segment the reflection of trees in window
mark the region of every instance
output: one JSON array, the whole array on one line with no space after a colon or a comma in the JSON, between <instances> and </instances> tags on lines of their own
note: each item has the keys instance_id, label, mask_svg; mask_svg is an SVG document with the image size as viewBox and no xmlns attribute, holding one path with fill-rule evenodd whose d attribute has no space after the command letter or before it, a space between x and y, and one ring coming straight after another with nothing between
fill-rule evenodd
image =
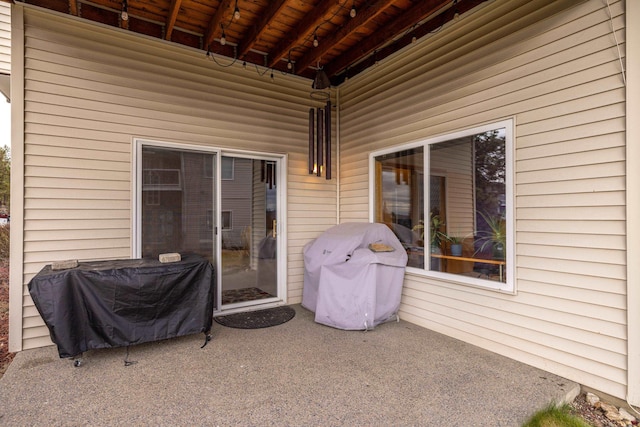
<instances>
[{"instance_id":1,"label":"reflection of trees in window","mask_svg":"<svg viewBox=\"0 0 640 427\"><path fill-rule=\"evenodd\" d=\"M503 216L505 211L505 174L506 170L505 157L505 136L504 129L498 129L474 135L475 165L476 195L476 210L487 215L493 215ZM478 214L478 220L482 220L481 216Z\"/></svg>"},{"instance_id":2,"label":"reflection of trees in window","mask_svg":"<svg viewBox=\"0 0 640 427\"><path fill-rule=\"evenodd\" d=\"M474 135L476 194L476 255L485 258L504 259L505 255L506 237L505 210L506 206L505 193L505 183L506 163L505 150L505 129L497 129L483 133Z\"/></svg>"}]
</instances>

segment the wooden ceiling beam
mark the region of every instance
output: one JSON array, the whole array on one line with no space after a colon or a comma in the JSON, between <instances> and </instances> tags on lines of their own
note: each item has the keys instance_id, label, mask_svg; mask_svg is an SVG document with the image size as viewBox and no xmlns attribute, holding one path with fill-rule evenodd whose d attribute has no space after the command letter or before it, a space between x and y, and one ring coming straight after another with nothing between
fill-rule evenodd
<instances>
[{"instance_id":1,"label":"wooden ceiling beam","mask_svg":"<svg viewBox=\"0 0 640 427\"><path fill-rule=\"evenodd\" d=\"M69 12L71 15L78 16L78 5L77 0L69 0Z\"/></svg>"},{"instance_id":2,"label":"wooden ceiling beam","mask_svg":"<svg viewBox=\"0 0 640 427\"><path fill-rule=\"evenodd\" d=\"M341 5L334 0L322 0L318 5L314 6L313 11L306 14L294 29L288 33L268 55L268 67L273 67L276 63L289 54L290 50L297 45L301 45L306 37L315 30L319 23L323 21L325 16L335 8Z\"/></svg>"},{"instance_id":3,"label":"wooden ceiling beam","mask_svg":"<svg viewBox=\"0 0 640 427\"><path fill-rule=\"evenodd\" d=\"M175 25L182 1L183 0L172 0L168 15L166 20L165 27L165 40L171 40L171 36Z\"/></svg>"},{"instance_id":4,"label":"wooden ceiling beam","mask_svg":"<svg viewBox=\"0 0 640 427\"><path fill-rule=\"evenodd\" d=\"M429 0L417 2L389 25L379 29L373 34L333 61L324 68L328 76L332 76L343 70L351 64L358 62L360 59L370 54L391 40L396 36L410 29L416 22L420 22L444 7L450 4L450 0Z\"/></svg>"},{"instance_id":5,"label":"wooden ceiling beam","mask_svg":"<svg viewBox=\"0 0 640 427\"><path fill-rule=\"evenodd\" d=\"M208 24L204 39L204 48L209 50L209 47L213 41L217 33L221 28L221 24L225 16L226 11L228 10L233 0L222 0L222 1L214 14Z\"/></svg>"},{"instance_id":6,"label":"wooden ceiling beam","mask_svg":"<svg viewBox=\"0 0 640 427\"><path fill-rule=\"evenodd\" d=\"M359 28L374 19L382 13L396 1L393 0L377 0L369 4L356 14L356 18L347 18L348 20L344 26L334 33L328 38L323 39L317 47L309 49L305 55L296 62L296 71L301 72L311 65L315 63L328 51L343 40L347 38Z\"/></svg>"},{"instance_id":7,"label":"wooden ceiling beam","mask_svg":"<svg viewBox=\"0 0 640 427\"><path fill-rule=\"evenodd\" d=\"M269 4L262 14L258 22L254 23L247 35L238 43L238 57L241 58L246 55L260 38L271 22L286 4L287 0L281 0L275 1L269 1Z\"/></svg>"},{"instance_id":8,"label":"wooden ceiling beam","mask_svg":"<svg viewBox=\"0 0 640 427\"><path fill-rule=\"evenodd\" d=\"M364 60L360 60L354 67L349 69L351 75L356 75L373 65L378 60L383 59L412 43L413 36L419 39L430 33L435 31L453 19L456 12L462 14L488 0L466 0L460 3L456 9L450 8L435 16L415 29L406 33L401 37L390 43L376 52L376 57L370 56ZM348 77L345 72L338 76L331 69L325 70L330 78L332 78L332 84L338 85Z\"/></svg>"}]
</instances>

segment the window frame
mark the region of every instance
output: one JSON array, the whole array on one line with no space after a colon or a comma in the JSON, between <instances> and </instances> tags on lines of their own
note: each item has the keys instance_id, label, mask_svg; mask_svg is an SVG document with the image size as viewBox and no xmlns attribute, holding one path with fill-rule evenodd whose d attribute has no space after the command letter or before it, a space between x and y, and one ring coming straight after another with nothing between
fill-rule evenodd
<instances>
[{"instance_id":1,"label":"window frame","mask_svg":"<svg viewBox=\"0 0 640 427\"><path fill-rule=\"evenodd\" d=\"M222 231L229 231L233 230L233 210L221 210L220 215L221 213L221 218L220 227ZM229 226L225 228L225 215L228 215L229 222Z\"/></svg>"},{"instance_id":2,"label":"window frame","mask_svg":"<svg viewBox=\"0 0 640 427\"><path fill-rule=\"evenodd\" d=\"M233 157L223 155L220 160L221 180L224 181L233 181L235 178L235 158ZM228 176L225 176L225 171L224 164L225 160L229 161L231 162L229 174Z\"/></svg>"},{"instance_id":3,"label":"window frame","mask_svg":"<svg viewBox=\"0 0 640 427\"><path fill-rule=\"evenodd\" d=\"M515 118L512 117L468 128L461 129L418 140L396 145L369 153L369 222L375 222L376 184L376 158L383 155L414 148L423 147L424 180L424 218L428 218L428 212L430 212L429 197L430 180L432 173L430 169L430 146L439 143L455 139L482 133L501 128L505 128L505 209L507 238L506 245L506 278L504 282L481 279L451 273L429 270L429 253L425 250L425 268L407 266L405 270L407 274L438 279L445 282L457 285L464 285L514 294L516 293L515 269L515 159Z\"/></svg>"}]
</instances>

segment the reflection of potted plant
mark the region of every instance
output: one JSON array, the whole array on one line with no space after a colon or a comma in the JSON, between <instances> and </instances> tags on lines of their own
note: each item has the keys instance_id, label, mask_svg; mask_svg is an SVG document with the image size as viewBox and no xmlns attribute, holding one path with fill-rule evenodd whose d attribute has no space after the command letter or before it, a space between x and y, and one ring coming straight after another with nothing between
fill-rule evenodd
<instances>
[{"instance_id":1,"label":"reflection of potted plant","mask_svg":"<svg viewBox=\"0 0 640 427\"><path fill-rule=\"evenodd\" d=\"M450 251L452 256L462 256L463 245L467 237L473 236L473 233L470 233L463 236L459 233L455 233L446 235L446 239L450 244Z\"/></svg>"},{"instance_id":2,"label":"reflection of potted plant","mask_svg":"<svg viewBox=\"0 0 640 427\"><path fill-rule=\"evenodd\" d=\"M422 245L424 238L424 222L421 218L419 221L416 225L412 227L412 231L418 235L419 237L419 243L422 247Z\"/></svg>"},{"instance_id":3,"label":"reflection of potted plant","mask_svg":"<svg viewBox=\"0 0 640 427\"><path fill-rule=\"evenodd\" d=\"M486 215L480 211L480 214L485 221L489 229L488 231L484 231L479 234L481 234L477 242L481 242L480 246L476 251L476 253L484 251L487 247L491 247L492 251L492 255L494 259L505 259L506 239L506 222L504 218L495 216Z\"/></svg>"},{"instance_id":4,"label":"reflection of potted plant","mask_svg":"<svg viewBox=\"0 0 640 427\"><path fill-rule=\"evenodd\" d=\"M438 214L432 214L430 217L429 229L430 249L430 253L434 255L442 254L442 250L441 248L442 244L447 238L446 234L442 230L445 225ZM430 262L430 271L441 271L441 260L437 257L432 256Z\"/></svg>"},{"instance_id":5,"label":"reflection of potted plant","mask_svg":"<svg viewBox=\"0 0 640 427\"><path fill-rule=\"evenodd\" d=\"M439 215L432 215L430 221L430 241L431 251L434 253L439 253L443 241L448 240L448 236L443 232L441 231L445 224L440 218ZM437 250L439 252L434 252Z\"/></svg>"},{"instance_id":6,"label":"reflection of potted plant","mask_svg":"<svg viewBox=\"0 0 640 427\"><path fill-rule=\"evenodd\" d=\"M447 239L450 243L450 247L451 255L454 256L462 256L462 247L463 247L462 243L464 239L455 235L450 235L446 237L448 238Z\"/></svg>"}]
</instances>

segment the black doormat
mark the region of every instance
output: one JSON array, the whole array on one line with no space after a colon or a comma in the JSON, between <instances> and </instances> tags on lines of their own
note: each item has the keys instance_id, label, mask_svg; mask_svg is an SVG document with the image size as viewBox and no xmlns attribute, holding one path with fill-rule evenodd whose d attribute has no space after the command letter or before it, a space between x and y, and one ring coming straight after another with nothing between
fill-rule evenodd
<instances>
[{"instance_id":1,"label":"black doormat","mask_svg":"<svg viewBox=\"0 0 640 427\"><path fill-rule=\"evenodd\" d=\"M286 306L272 308L255 311L239 313L215 317L214 320L221 325L233 328L248 329L256 329L274 326L282 324L292 319L295 315L295 310Z\"/></svg>"},{"instance_id":2,"label":"black doormat","mask_svg":"<svg viewBox=\"0 0 640 427\"><path fill-rule=\"evenodd\" d=\"M269 298L275 297L269 293L262 290L256 287L249 287L251 288L246 288L230 290L222 290L222 301L223 305L241 302L252 301L260 299Z\"/></svg>"}]
</instances>

